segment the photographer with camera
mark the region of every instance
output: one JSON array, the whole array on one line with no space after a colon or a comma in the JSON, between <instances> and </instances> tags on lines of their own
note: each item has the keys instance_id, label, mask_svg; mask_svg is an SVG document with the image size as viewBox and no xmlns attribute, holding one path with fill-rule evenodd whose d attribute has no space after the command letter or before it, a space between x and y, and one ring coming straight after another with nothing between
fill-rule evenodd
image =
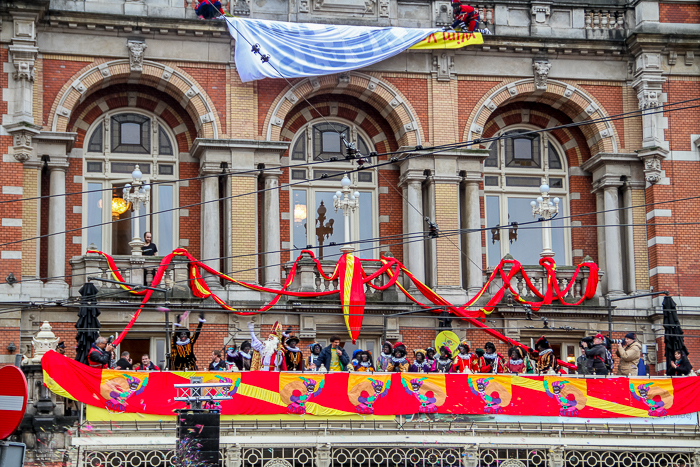
<instances>
[{"instance_id":1,"label":"photographer with camera","mask_svg":"<svg viewBox=\"0 0 700 467\"><path fill-rule=\"evenodd\" d=\"M617 350L617 354L620 359L618 370L618 375L627 376L638 376L638 365L641 355L642 346L640 342L636 339L636 335L632 332L627 333L622 341L618 343Z\"/></svg>"},{"instance_id":2,"label":"photographer with camera","mask_svg":"<svg viewBox=\"0 0 700 467\"><path fill-rule=\"evenodd\" d=\"M91 347L88 357L89 366L98 369L105 369L110 368L111 361L113 360L113 355L114 347L103 337L98 337Z\"/></svg>"},{"instance_id":3,"label":"photographer with camera","mask_svg":"<svg viewBox=\"0 0 700 467\"><path fill-rule=\"evenodd\" d=\"M591 346L586 342L582 340L581 345L583 346L587 361L588 368L590 374L601 375L608 375L608 369L605 363L606 359L606 349L604 344L605 338L601 333L595 335Z\"/></svg>"}]
</instances>

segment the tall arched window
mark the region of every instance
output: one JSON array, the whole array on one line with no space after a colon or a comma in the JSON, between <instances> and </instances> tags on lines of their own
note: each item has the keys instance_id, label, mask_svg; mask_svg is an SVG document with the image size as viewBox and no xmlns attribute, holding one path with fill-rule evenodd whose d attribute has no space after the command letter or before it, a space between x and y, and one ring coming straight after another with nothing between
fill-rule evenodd
<instances>
[{"instance_id":1,"label":"tall arched window","mask_svg":"<svg viewBox=\"0 0 700 467\"><path fill-rule=\"evenodd\" d=\"M126 112L122 109L107 113L93 123L87 133L83 169L85 194L83 198L83 225L92 226L84 230L82 241L84 250L91 244L112 254L131 254L128 243L134 235L132 221L126 220L103 225L101 223L131 218L133 213L130 206L125 206L121 201L124 186L132 181L131 175L137 163L145 181L157 182L151 191L150 204L141 208L139 226L141 231L135 234L142 238L144 231L151 231L160 255L167 254L177 245L179 212L172 209L178 206L178 180L177 149L175 139L168 125L157 116L135 110Z\"/></svg>"},{"instance_id":2,"label":"tall arched window","mask_svg":"<svg viewBox=\"0 0 700 467\"><path fill-rule=\"evenodd\" d=\"M339 134L344 134L346 139L355 143L359 151L366 156L369 152L371 139L360 129L346 121L322 119L310 122L298 130L291 146L290 164L316 162L316 164L290 169L290 182L295 184L290 188L291 220L290 239L293 250L294 259L306 245L319 246L318 253L319 258L337 259L340 253L339 245L344 241L344 218L342 211L334 212L333 196L341 187L340 182L345 172L358 168L356 163L345 160L345 147ZM359 194L359 208L351 218L350 225L353 242L378 238L377 191L377 174L374 168L348 174ZM358 248L361 256L371 256L369 249L376 247L378 242L371 241L359 243Z\"/></svg>"},{"instance_id":3,"label":"tall arched window","mask_svg":"<svg viewBox=\"0 0 700 467\"><path fill-rule=\"evenodd\" d=\"M568 220L561 219L568 215L568 182L566 162L563 149L554 139L545 132L527 134L536 127L519 125L502 130L494 136L505 135L513 136L493 142L490 147L490 153L484 164L485 205L486 223L488 227L509 225L513 222L523 223L533 221L532 210L530 202L540 196L539 188L544 180L548 181L551 196L561 198L559 213L552 223L552 242L557 264L570 264L572 260L569 228L562 228L568 225ZM542 229L534 225L518 228L516 232L505 229L492 233L487 231L487 266L496 266L505 254L509 253L524 265L538 264L542 247Z\"/></svg>"}]
</instances>

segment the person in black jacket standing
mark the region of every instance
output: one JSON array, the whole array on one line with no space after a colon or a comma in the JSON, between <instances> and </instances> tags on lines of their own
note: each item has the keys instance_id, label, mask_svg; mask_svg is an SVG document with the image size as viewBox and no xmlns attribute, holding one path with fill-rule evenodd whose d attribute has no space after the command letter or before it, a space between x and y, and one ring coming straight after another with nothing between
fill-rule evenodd
<instances>
[{"instance_id":1,"label":"person in black jacket standing","mask_svg":"<svg viewBox=\"0 0 700 467\"><path fill-rule=\"evenodd\" d=\"M692 366L689 361L685 353L681 350L676 350L674 354L674 360L670 362L670 366L667 371L667 375L672 376L685 376L689 375L692 370Z\"/></svg>"},{"instance_id":2,"label":"person in black jacket standing","mask_svg":"<svg viewBox=\"0 0 700 467\"><path fill-rule=\"evenodd\" d=\"M331 344L322 350L317 359L318 365L324 365L326 370L331 371L344 371L350 362L350 358L344 348L340 346L340 338L337 336L332 336L330 340Z\"/></svg>"},{"instance_id":3,"label":"person in black jacket standing","mask_svg":"<svg viewBox=\"0 0 700 467\"><path fill-rule=\"evenodd\" d=\"M601 375L608 375L608 370L605 364L606 356L606 348L604 344L604 336L601 334L597 334L593 340L592 346L589 347L586 341L581 341L581 345L583 346L588 362L588 367L590 374Z\"/></svg>"}]
</instances>

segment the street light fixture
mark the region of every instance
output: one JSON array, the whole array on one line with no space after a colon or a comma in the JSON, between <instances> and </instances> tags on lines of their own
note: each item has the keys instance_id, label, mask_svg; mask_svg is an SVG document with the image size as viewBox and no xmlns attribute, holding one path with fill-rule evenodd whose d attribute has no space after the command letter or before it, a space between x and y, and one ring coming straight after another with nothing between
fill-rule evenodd
<instances>
[{"instance_id":1,"label":"street light fixture","mask_svg":"<svg viewBox=\"0 0 700 467\"><path fill-rule=\"evenodd\" d=\"M147 204L150 199L150 184L142 182L142 174L137 163L132 174L132 184L126 184L123 190L123 198L127 203L131 203L135 215L133 219L133 236L132 241L128 243L132 249L132 255L141 255L141 248L144 244L141 238L139 223L139 219L141 205Z\"/></svg>"},{"instance_id":2,"label":"street light fixture","mask_svg":"<svg viewBox=\"0 0 700 467\"><path fill-rule=\"evenodd\" d=\"M350 245L350 225L349 218L350 214L355 212L355 210L359 208L359 191L352 192L350 185L353 184L346 173L341 181L342 189L333 196L334 202L335 212L337 212L339 208L343 210L345 228L344 241L344 246L339 249L344 253L349 253L354 251L354 246Z\"/></svg>"},{"instance_id":3,"label":"street light fixture","mask_svg":"<svg viewBox=\"0 0 700 467\"><path fill-rule=\"evenodd\" d=\"M533 218L542 220L542 229L543 249L539 256L544 257L554 257L555 254L552 249L552 243L551 220L559 211L560 198L556 197L551 201L549 193L550 189L544 178L540 187L541 196L531 202Z\"/></svg>"}]
</instances>

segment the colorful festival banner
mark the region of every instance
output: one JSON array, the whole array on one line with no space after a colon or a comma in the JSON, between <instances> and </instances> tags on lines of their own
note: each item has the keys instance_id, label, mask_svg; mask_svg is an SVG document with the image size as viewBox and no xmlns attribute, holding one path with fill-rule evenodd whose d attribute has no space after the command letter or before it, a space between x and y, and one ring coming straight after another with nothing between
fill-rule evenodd
<instances>
[{"instance_id":1,"label":"colorful festival banner","mask_svg":"<svg viewBox=\"0 0 700 467\"><path fill-rule=\"evenodd\" d=\"M233 399L219 403L223 415L286 415L328 417L340 417L352 415L375 416L425 414L429 419L439 414L501 415L582 418L660 417L681 415L700 411L700 377L654 378L583 378L575 375L529 376L485 374L365 373L219 372L141 372L93 369L50 350L41 358L45 385L55 393L113 413L130 413L160 415L172 415L176 409L185 408L185 403L176 401L175 384L187 384L191 376L202 376L204 382L228 383L226 391Z\"/></svg>"},{"instance_id":2,"label":"colorful festival banner","mask_svg":"<svg viewBox=\"0 0 700 467\"><path fill-rule=\"evenodd\" d=\"M483 44L483 37L481 33L472 33L449 31L438 31L430 34L422 40L409 48L414 49L421 49L425 50L432 49L456 49L471 45L476 45Z\"/></svg>"},{"instance_id":3,"label":"colorful festival banner","mask_svg":"<svg viewBox=\"0 0 700 467\"><path fill-rule=\"evenodd\" d=\"M378 260L372 259L360 259L349 253L344 254L339 260L330 276L325 273L320 262L311 250L303 250L292 266L282 289L272 289L237 280L210 267L195 258L181 247L163 258L150 287L157 287L162 279L169 264L175 256L183 256L189 260L189 287L194 296L202 299L211 298L224 309L240 315L249 315L267 311L278 303L282 296L316 297L339 294L347 328L354 344L360 333L365 304L364 289L366 284L375 289L382 291L394 286L398 287L410 300L422 307L438 313L442 310L433 307L436 305L476 326L492 336L511 345L528 349L524 345L487 326L483 321L484 317L492 312L504 297L506 291L510 291L516 301L528 305L536 312L544 305L549 305L556 301L565 306L577 306L594 297L598 283L598 266L592 262L584 262L579 264L564 290L560 290L556 276L556 264L552 258L542 258L539 263L546 271L546 289L542 292L533 285L525 270L518 261L504 258L493 271L481 290L463 305L453 305L419 280L394 257L382 257ZM256 291L276 294L271 301L256 312L239 312L211 291L202 276L201 269L222 279ZM314 261L320 275L329 282L339 279L340 289L318 292L295 292L288 290L296 275L298 264L305 253ZM144 296L140 306L123 331L113 342L116 347L129 331L150 299L153 290L137 291L122 283L123 289L133 294ZM585 288L580 298L574 303L564 300L584 268L588 269ZM530 301L523 299L511 281L517 274L521 274L529 292L542 301ZM502 281L502 285L483 307L472 309L498 276ZM398 280L400 273L406 276L432 305L420 302ZM98 250L88 250L87 254L98 254L106 258L115 281L125 282L110 255ZM361 263L381 263L379 269L370 276L365 273ZM379 287L374 284L375 279L385 273L388 277L385 284ZM559 366L575 369L575 365L558 359Z\"/></svg>"}]
</instances>

